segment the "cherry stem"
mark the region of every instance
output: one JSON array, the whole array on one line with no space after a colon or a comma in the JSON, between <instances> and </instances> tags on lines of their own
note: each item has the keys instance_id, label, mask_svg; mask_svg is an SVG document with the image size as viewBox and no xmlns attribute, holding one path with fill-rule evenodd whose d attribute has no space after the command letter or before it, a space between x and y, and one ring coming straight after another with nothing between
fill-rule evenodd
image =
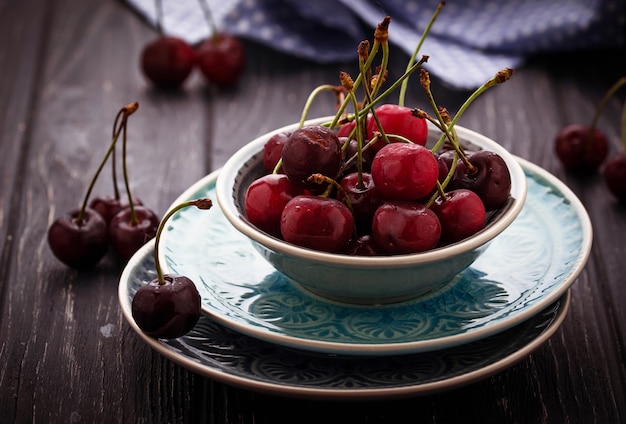
<instances>
[{"instance_id":1,"label":"cherry stem","mask_svg":"<svg viewBox=\"0 0 626 424\"><path fill-rule=\"evenodd\" d=\"M112 173L112 177L114 196L115 201L120 199L119 189L117 181L116 158L116 149L112 149L111 158L112 168L111 166ZM121 125L118 129L118 123L120 118L123 114L123 109L117 113L113 126L112 133L112 139L117 140L122 130Z\"/></svg>"},{"instance_id":2,"label":"cherry stem","mask_svg":"<svg viewBox=\"0 0 626 424\"><path fill-rule=\"evenodd\" d=\"M329 84L324 84L315 88L309 95L305 103L301 116L299 124L299 128L303 127L313 102L320 93L327 91L333 91L338 98L342 93L342 87Z\"/></svg>"},{"instance_id":3,"label":"cherry stem","mask_svg":"<svg viewBox=\"0 0 626 424\"><path fill-rule=\"evenodd\" d=\"M390 21L390 17L386 16L384 20L380 23L379 23L375 32L375 41L378 41L382 48L382 56L380 68L373 87L371 87L371 94L375 96L379 90L385 78L384 77L388 64L389 55L388 34L388 28Z\"/></svg>"},{"instance_id":4,"label":"cherry stem","mask_svg":"<svg viewBox=\"0 0 626 424\"><path fill-rule=\"evenodd\" d=\"M604 95L597 107L591 122L590 129L590 134L593 134L600 116L606 105L611 98L626 82L626 76L623 76L614 83L607 91Z\"/></svg>"},{"instance_id":5,"label":"cherry stem","mask_svg":"<svg viewBox=\"0 0 626 424\"><path fill-rule=\"evenodd\" d=\"M622 109L621 122L621 134L622 148L625 153L626 151L626 103L625 101Z\"/></svg>"},{"instance_id":6,"label":"cherry stem","mask_svg":"<svg viewBox=\"0 0 626 424\"><path fill-rule=\"evenodd\" d=\"M120 131L115 131L114 129L112 140L88 187L87 191L75 222L79 225L83 224L84 215L91 193L100 174L109 157L114 150L117 140L119 137ZM123 115L126 116L132 114L138 107L137 101L121 108L116 115L115 122L117 123L119 116Z\"/></svg>"},{"instance_id":7,"label":"cherry stem","mask_svg":"<svg viewBox=\"0 0 626 424\"><path fill-rule=\"evenodd\" d=\"M364 185L362 177L362 157L363 135L360 125L362 120L358 118L358 102L354 93L354 84L352 79L346 72L340 71L340 78L343 88L347 91L349 96L353 103L355 113L357 117L355 125L357 140L357 171L358 173L357 184L360 189L364 189Z\"/></svg>"},{"instance_id":8,"label":"cherry stem","mask_svg":"<svg viewBox=\"0 0 626 424\"><path fill-rule=\"evenodd\" d=\"M218 39L218 31L217 26L212 13L206 0L198 0L199 5L201 7L207 23L211 32L211 39L214 41Z\"/></svg>"},{"instance_id":9,"label":"cherry stem","mask_svg":"<svg viewBox=\"0 0 626 424\"><path fill-rule=\"evenodd\" d=\"M190 206L194 206L200 209L207 210L212 207L212 201L208 198L201 198L184 202L183 202L170 209L163 218L160 223L155 236L154 257L157 274L157 279L160 285L165 284L165 281L160 262L159 255L159 242L167 220L177 212L182 209Z\"/></svg>"},{"instance_id":10,"label":"cherry stem","mask_svg":"<svg viewBox=\"0 0 626 424\"><path fill-rule=\"evenodd\" d=\"M418 54L433 25L446 2L440 2L421 36L419 41L407 65L406 71L408 71L411 64L415 62ZM405 97L408 86L408 79L405 79L402 84L399 92L399 96L398 105L404 106L405 101Z\"/></svg>"},{"instance_id":11,"label":"cherry stem","mask_svg":"<svg viewBox=\"0 0 626 424\"><path fill-rule=\"evenodd\" d=\"M156 16L156 30L159 35L162 36L164 35L164 32L162 24L163 16L163 9L162 0L156 0L155 2Z\"/></svg>"},{"instance_id":12,"label":"cherry stem","mask_svg":"<svg viewBox=\"0 0 626 424\"><path fill-rule=\"evenodd\" d=\"M127 153L127 116L125 115L122 120L123 130L122 157L122 162L124 182L128 198L130 210L130 225L133 226L137 225L138 222L136 214L132 196L130 188L127 167L127 163L126 159Z\"/></svg>"}]
</instances>

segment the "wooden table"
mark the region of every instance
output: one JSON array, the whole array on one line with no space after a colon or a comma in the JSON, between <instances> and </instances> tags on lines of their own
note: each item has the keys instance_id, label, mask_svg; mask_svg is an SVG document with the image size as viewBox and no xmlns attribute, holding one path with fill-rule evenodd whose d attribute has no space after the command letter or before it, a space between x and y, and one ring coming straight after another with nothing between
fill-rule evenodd
<instances>
[{"instance_id":1,"label":"wooden table","mask_svg":"<svg viewBox=\"0 0 626 424\"><path fill-rule=\"evenodd\" d=\"M626 290L623 283L626 272L626 209L611 197L597 173L583 178L564 173L553 152L553 137L561 126L575 122L588 122L604 91L626 71L624 51L589 52L538 58L517 70L513 79L481 96L459 122L500 142L510 151L550 171L572 189L588 209L594 228L594 244L586 267L572 287L572 301L565 321L549 341L513 367L476 383L435 394L410 398L362 402L337 402L287 398L233 387L195 374L157 354L141 340L122 317L116 292L123 264L110 255L93 270L80 272L64 267L52 256L46 241L46 230L55 217L79 204L89 180L109 142L112 121L119 106L138 100L141 109L130 120L128 157L133 191L161 216L173 200L192 183L223 164L230 155L249 140L272 129L298 121L306 96L315 85L336 81L339 69L354 70L354 64L320 65L285 56L251 43L247 44L249 58L245 74L236 90L223 91L207 88L197 72L181 92L165 93L150 88L138 69L140 49L156 34L122 2L86 0L20 1L0 0L0 157L2 161L0 195L1 278L0 283L0 422L68 423L157 422L271 423L281 420L306 423L330 422L395 423L401 422L614 423L626 421ZM619 120L624 91L607 105L599 125L617 149L619 138ZM469 94L436 84L432 87L439 102L454 111ZM332 114L334 99L323 97L312 106L311 117ZM398 75L408 57L393 51L392 75ZM427 108L422 94L415 85L409 95L409 104ZM112 186L105 171L94 192L109 195Z\"/></svg>"}]
</instances>

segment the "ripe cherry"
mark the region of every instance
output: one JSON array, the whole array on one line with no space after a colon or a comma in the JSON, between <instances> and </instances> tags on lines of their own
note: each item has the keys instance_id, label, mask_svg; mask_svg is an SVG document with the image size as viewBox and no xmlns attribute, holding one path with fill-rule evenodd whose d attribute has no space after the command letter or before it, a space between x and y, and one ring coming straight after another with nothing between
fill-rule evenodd
<instances>
[{"instance_id":1,"label":"ripe cherry","mask_svg":"<svg viewBox=\"0 0 626 424\"><path fill-rule=\"evenodd\" d=\"M116 214L129 206L127 204L122 202L119 197L117 198L113 196L97 196L89 203L89 207L99 213L104 219L108 225ZM134 198L133 201L136 206L143 205L142 200Z\"/></svg>"},{"instance_id":2,"label":"ripe cherry","mask_svg":"<svg viewBox=\"0 0 626 424\"><path fill-rule=\"evenodd\" d=\"M155 240L154 255L157 277L137 290L133 297L131 305L132 316L141 330L151 337L168 339L181 337L191 331L198 321L201 313L201 299L198 291L192 280L185 276L168 274L164 275L161 269L159 258L159 242L165 223L174 213L187 206L195 206L201 209L209 209L212 205L211 199L197 199L182 203L171 209L162 220L157 231Z\"/></svg>"},{"instance_id":3,"label":"ripe cherry","mask_svg":"<svg viewBox=\"0 0 626 424\"><path fill-rule=\"evenodd\" d=\"M340 141L333 131L321 125L313 125L303 127L294 131L286 141L282 151L282 169L293 183L306 189L319 190L321 186L307 180L311 175L318 173L331 178L335 177L341 167L342 159Z\"/></svg>"},{"instance_id":4,"label":"ripe cherry","mask_svg":"<svg viewBox=\"0 0 626 424\"><path fill-rule=\"evenodd\" d=\"M603 178L610 192L622 202L626 202L626 152L619 152L608 159L603 170Z\"/></svg>"},{"instance_id":5,"label":"ripe cherry","mask_svg":"<svg viewBox=\"0 0 626 424\"><path fill-rule=\"evenodd\" d=\"M119 134L114 124L114 135L106 153L90 182L81 207L77 210L70 212L55 220L48 229L47 240L52 253L62 262L71 267L80 269L92 267L103 258L108 249L108 232L106 220L95 210L88 207L89 198L99 175L109 157L113 151ZM122 122L126 122L127 117L138 109L138 104L134 102L121 108L116 117L116 123L121 116Z\"/></svg>"},{"instance_id":6,"label":"ripe cherry","mask_svg":"<svg viewBox=\"0 0 626 424\"><path fill-rule=\"evenodd\" d=\"M263 162L264 168L267 173L272 173L276 167L281 158L283 146L291 134L291 132L279 132L268 139L264 146L263 153ZM282 172L280 169L278 172Z\"/></svg>"},{"instance_id":7,"label":"ripe cherry","mask_svg":"<svg viewBox=\"0 0 626 424\"><path fill-rule=\"evenodd\" d=\"M168 89L180 87L190 74L196 62L196 55L194 49L182 39L171 36L160 36L145 46L141 54L141 68L146 76L155 86Z\"/></svg>"},{"instance_id":8,"label":"ripe cherry","mask_svg":"<svg viewBox=\"0 0 626 424\"><path fill-rule=\"evenodd\" d=\"M242 43L235 37L229 34L220 33L209 38L202 42L197 50L197 62L199 67L207 81L220 88L228 88L234 86L239 80L245 66L245 49Z\"/></svg>"},{"instance_id":9,"label":"ripe cherry","mask_svg":"<svg viewBox=\"0 0 626 424\"><path fill-rule=\"evenodd\" d=\"M340 184L342 190L338 190L336 198L344 203L347 196L351 206L357 227L361 230L370 231L372 219L376 210L384 201L378 192L372 178L371 174L364 172L361 174L354 172L347 175L341 179Z\"/></svg>"},{"instance_id":10,"label":"ripe cherry","mask_svg":"<svg viewBox=\"0 0 626 424\"><path fill-rule=\"evenodd\" d=\"M392 143L383 147L375 156L372 162L371 174L378 191L386 200L414 200L419 199L429 194L435 186L439 175L439 170L436 158L428 149L418 144L402 143Z\"/></svg>"},{"instance_id":11,"label":"ripe cherry","mask_svg":"<svg viewBox=\"0 0 626 424\"><path fill-rule=\"evenodd\" d=\"M427 124L425 118L419 118L413 115L411 108L394 104L384 104L374 109L384 133L398 135L404 137L414 143L422 146L426 144L428 133ZM372 115L367 118L367 138L371 139L375 131L381 131ZM380 150L385 144L382 140L373 145L374 150Z\"/></svg>"},{"instance_id":12,"label":"ripe cherry","mask_svg":"<svg viewBox=\"0 0 626 424\"><path fill-rule=\"evenodd\" d=\"M284 240L292 244L320 251L331 252L339 252L344 251L350 240L354 230L354 220L350 209L343 203L335 199L310 195L300 195L295 197L286 204L281 217L281 232Z\"/></svg>"},{"instance_id":13,"label":"ripe cherry","mask_svg":"<svg viewBox=\"0 0 626 424\"><path fill-rule=\"evenodd\" d=\"M373 238L370 234L365 234L357 238L352 239L346 249L345 254L349 255L358 256L377 256L381 255L380 249L376 244Z\"/></svg>"},{"instance_id":14,"label":"ripe cherry","mask_svg":"<svg viewBox=\"0 0 626 424\"><path fill-rule=\"evenodd\" d=\"M114 216L109 225L109 238L112 246L118 255L124 260L129 260L138 249L155 236L159 223L159 219L155 212L143 206L135 206L133 207L127 207Z\"/></svg>"},{"instance_id":15,"label":"ripe cherry","mask_svg":"<svg viewBox=\"0 0 626 424\"><path fill-rule=\"evenodd\" d=\"M432 206L431 208L439 218L442 228L441 240L445 243L449 243L458 241L473 235L484 227L486 216L485 208L481 200L477 194L469 190L463 189L458 189L445 193L445 197L439 197Z\"/></svg>"},{"instance_id":16,"label":"ripe cherry","mask_svg":"<svg viewBox=\"0 0 626 424\"><path fill-rule=\"evenodd\" d=\"M282 211L287 203L295 196L302 194L303 190L299 187L293 184L285 174L266 174L251 183L246 192L244 200L244 206L247 218L255 226L271 235L277 236L281 235L280 227Z\"/></svg>"},{"instance_id":17,"label":"ripe cherry","mask_svg":"<svg viewBox=\"0 0 626 424\"><path fill-rule=\"evenodd\" d=\"M94 209L86 208L82 210L74 210L56 219L48 229L47 240L51 250L58 260L70 267L78 269L84 269L92 267L102 259L108 250L108 238L107 225L103 218Z\"/></svg>"},{"instance_id":18,"label":"ripe cherry","mask_svg":"<svg viewBox=\"0 0 626 424\"><path fill-rule=\"evenodd\" d=\"M417 202L397 201L389 201L379 207L374 216L372 226L372 236L377 245L387 254L407 254L421 252L437 247L441 234L441 224L437 216L432 210Z\"/></svg>"},{"instance_id":19,"label":"ripe cherry","mask_svg":"<svg viewBox=\"0 0 626 424\"><path fill-rule=\"evenodd\" d=\"M504 205L510 196L511 178L508 167L500 155L494 152L483 150L474 153L467 158L471 167L465 162L459 159L453 179L448 187L450 189L464 188L475 192L481 199L487 211L498 209Z\"/></svg>"},{"instance_id":20,"label":"ripe cherry","mask_svg":"<svg viewBox=\"0 0 626 424\"><path fill-rule=\"evenodd\" d=\"M567 126L560 130L555 139L555 150L558 157L566 170L571 171L587 172L596 170L602 163L608 155L609 147L608 141L603 133L597 129L593 128L593 135L591 127L579 124L573 124Z\"/></svg>"}]
</instances>

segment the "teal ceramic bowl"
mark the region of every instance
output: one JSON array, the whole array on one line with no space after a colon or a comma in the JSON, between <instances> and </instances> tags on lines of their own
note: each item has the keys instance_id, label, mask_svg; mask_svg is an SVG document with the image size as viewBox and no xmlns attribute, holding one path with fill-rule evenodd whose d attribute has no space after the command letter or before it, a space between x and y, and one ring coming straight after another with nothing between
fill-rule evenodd
<instances>
[{"instance_id":1,"label":"teal ceramic bowl","mask_svg":"<svg viewBox=\"0 0 626 424\"><path fill-rule=\"evenodd\" d=\"M507 204L489 218L487 225L478 233L462 241L425 252L403 255L368 257L337 254L316 251L287 243L258 229L247 220L244 207L245 192L250 183L263 174L263 148L267 140L278 132L295 130L299 125L293 124L268 133L250 142L234 154L225 164L218 177L216 185L216 195L219 205L228 221L239 231L249 238L253 246L269 263L293 282L314 293L329 299L343 302L372 305L397 302L424 295L440 288L453 280L455 276L472 264L485 250L491 241L513 222L522 209L527 194L527 182L522 167L512 155L496 142L471 130L457 126L456 130L462 144L475 149L485 149L498 153L505 161L511 173L511 195ZM438 140L440 133L434 126L429 126L429 143ZM333 117L326 117L309 121L306 125L327 122Z\"/></svg>"}]
</instances>

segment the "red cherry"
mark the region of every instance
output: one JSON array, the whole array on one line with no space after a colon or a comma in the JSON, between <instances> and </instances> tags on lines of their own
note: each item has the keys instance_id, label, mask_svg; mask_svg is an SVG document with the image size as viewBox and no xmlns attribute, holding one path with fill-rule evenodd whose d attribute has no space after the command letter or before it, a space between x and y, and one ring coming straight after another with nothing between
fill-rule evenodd
<instances>
[{"instance_id":1,"label":"red cherry","mask_svg":"<svg viewBox=\"0 0 626 424\"><path fill-rule=\"evenodd\" d=\"M99 213L105 220L108 225L114 216L129 205L120 201L122 200L109 196L104 197L96 197L89 203L89 207L93 209ZM136 205L143 205L142 201L138 199L133 199L133 203Z\"/></svg>"},{"instance_id":2,"label":"red cherry","mask_svg":"<svg viewBox=\"0 0 626 424\"><path fill-rule=\"evenodd\" d=\"M48 229L47 238L51 251L63 263L73 268L84 269L92 267L103 258L108 249L108 236L106 223L99 213L87 207L83 213L82 220L78 222L79 210L72 211L56 219Z\"/></svg>"},{"instance_id":3,"label":"red cherry","mask_svg":"<svg viewBox=\"0 0 626 424\"><path fill-rule=\"evenodd\" d=\"M353 121L340 125L337 131L337 136L340 137L349 137L352 131L355 127L357 122L353 120Z\"/></svg>"},{"instance_id":4,"label":"red cherry","mask_svg":"<svg viewBox=\"0 0 626 424\"><path fill-rule=\"evenodd\" d=\"M143 206L135 206L134 210L136 217L136 223L132 219L132 209L128 207L120 211L111 221L109 225L109 236L111 244L114 249L122 259L127 260L131 258L135 252L147 242L155 236L160 221L155 212Z\"/></svg>"},{"instance_id":5,"label":"red cherry","mask_svg":"<svg viewBox=\"0 0 626 424\"><path fill-rule=\"evenodd\" d=\"M197 288L189 278L183 276L167 274L163 276L164 284L160 284L156 279L138 289L133 298L131 307L133 318L142 331L151 337L168 339L180 337L189 332L199 320L201 312L201 299Z\"/></svg>"},{"instance_id":6,"label":"red cherry","mask_svg":"<svg viewBox=\"0 0 626 424\"><path fill-rule=\"evenodd\" d=\"M426 148L418 144L400 143L392 143L385 146L377 153L372 162L371 173L378 191L386 200L414 200L422 198L431 192L435 187L439 173L438 163L434 155Z\"/></svg>"},{"instance_id":7,"label":"red cherry","mask_svg":"<svg viewBox=\"0 0 626 424\"><path fill-rule=\"evenodd\" d=\"M590 127L586 125L576 124L572 124L567 126L560 130L555 139L555 152L566 170L571 171L587 172L596 170L602 163L608 155L609 147L608 141L602 132L595 128L592 136Z\"/></svg>"},{"instance_id":8,"label":"red cherry","mask_svg":"<svg viewBox=\"0 0 626 424\"><path fill-rule=\"evenodd\" d=\"M369 232L374 214L377 209L384 201L378 192L372 178L371 174L363 172L360 179L358 173L354 172L345 176L339 183L343 190L338 190L336 198L344 203L346 196L349 200L353 214L358 228Z\"/></svg>"},{"instance_id":9,"label":"red cherry","mask_svg":"<svg viewBox=\"0 0 626 424\"><path fill-rule=\"evenodd\" d=\"M272 173L274 170L281 157L284 144L291 134L291 132L279 132L268 139L264 146L263 153L263 162L264 168L267 173ZM278 171L282 173L282 169Z\"/></svg>"},{"instance_id":10,"label":"red cherry","mask_svg":"<svg viewBox=\"0 0 626 424\"><path fill-rule=\"evenodd\" d=\"M281 216L286 204L294 197L301 194L303 190L291 182L285 174L268 174L259 178L251 183L246 192L244 202L244 206L248 220L254 225L263 231L275 236L280 236Z\"/></svg>"},{"instance_id":11,"label":"red cherry","mask_svg":"<svg viewBox=\"0 0 626 424\"><path fill-rule=\"evenodd\" d=\"M175 88L181 85L187 78L190 74L196 62L196 56L192 47L180 38L169 36L162 36L147 44L144 48L141 55L141 67L146 77L154 84L159 87L166 88Z\"/></svg>"},{"instance_id":12,"label":"red cherry","mask_svg":"<svg viewBox=\"0 0 626 424\"><path fill-rule=\"evenodd\" d=\"M394 104L384 104L375 109L376 115L382 127L387 134L393 134L402 136L419 145L425 145L427 140L428 132L427 124L425 119L414 116L411 111L411 108ZM375 131L379 131L377 124L372 115L367 118L367 138L371 139ZM376 150L380 150L385 144L382 140L371 146Z\"/></svg>"},{"instance_id":13,"label":"red cherry","mask_svg":"<svg viewBox=\"0 0 626 424\"><path fill-rule=\"evenodd\" d=\"M235 37L229 34L221 33L207 39L201 43L197 50L197 59L199 67L207 81L221 88L228 88L234 86L238 81L244 69L246 60L245 49L242 43Z\"/></svg>"},{"instance_id":14,"label":"red cherry","mask_svg":"<svg viewBox=\"0 0 626 424\"><path fill-rule=\"evenodd\" d=\"M619 152L607 160L607 161L603 170L603 178L610 192L614 195L621 201L626 201L626 152Z\"/></svg>"},{"instance_id":15,"label":"red cherry","mask_svg":"<svg viewBox=\"0 0 626 424\"><path fill-rule=\"evenodd\" d=\"M372 236L368 234L366 234L356 238L352 239L349 244L344 254L358 256L378 256L381 254L380 249L376 244Z\"/></svg>"},{"instance_id":16,"label":"red cherry","mask_svg":"<svg viewBox=\"0 0 626 424\"><path fill-rule=\"evenodd\" d=\"M462 189L451 191L445 194L445 199L440 197L436 200L431 209L438 217L442 227L442 233L441 237L442 241L449 243L458 241L468 237L474 234L484 227L486 216L485 208L479 196L470 190Z\"/></svg>"},{"instance_id":17,"label":"red cherry","mask_svg":"<svg viewBox=\"0 0 626 424\"><path fill-rule=\"evenodd\" d=\"M285 241L300 246L320 251L331 252L339 252L344 251L350 240L354 230L354 220L352 214L345 204L335 199L309 195L301 195L295 197L287 203L283 211L281 219L281 231Z\"/></svg>"},{"instance_id":18,"label":"red cherry","mask_svg":"<svg viewBox=\"0 0 626 424\"><path fill-rule=\"evenodd\" d=\"M423 205L415 202L396 201L385 203L379 207L374 216L372 226L372 236L377 245L388 254L407 254L421 252L437 247L441 234L441 225L437 216L434 212Z\"/></svg>"}]
</instances>

